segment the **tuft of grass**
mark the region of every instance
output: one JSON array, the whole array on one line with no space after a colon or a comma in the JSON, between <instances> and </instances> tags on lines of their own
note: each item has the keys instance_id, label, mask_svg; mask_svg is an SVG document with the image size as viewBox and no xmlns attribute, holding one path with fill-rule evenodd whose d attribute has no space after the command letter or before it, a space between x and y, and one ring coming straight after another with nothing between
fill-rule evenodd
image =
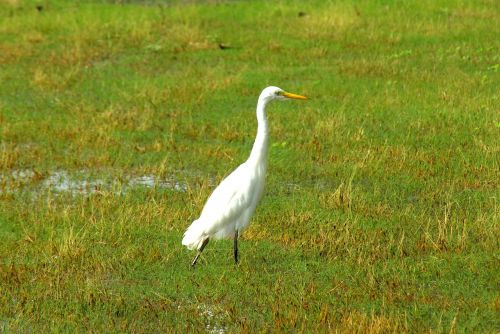
<instances>
[{"instance_id":1,"label":"tuft of grass","mask_svg":"<svg viewBox=\"0 0 500 334\"><path fill-rule=\"evenodd\" d=\"M0 2L0 258L0 332L361 332L496 332L500 326L499 267L500 253L498 67L498 5L493 2L433 1L384 3L343 1L162 2L64 1L39 2L22 0ZM197 217L208 195L229 171L247 158L255 133L254 107L260 90L269 84L312 97L305 103L270 105L268 112L271 136L267 192L241 242L241 264L233 266L230 241L209 243L195 271L188 268L192 255L179 244L184 230Z\"/></svg>"}]
</instances>

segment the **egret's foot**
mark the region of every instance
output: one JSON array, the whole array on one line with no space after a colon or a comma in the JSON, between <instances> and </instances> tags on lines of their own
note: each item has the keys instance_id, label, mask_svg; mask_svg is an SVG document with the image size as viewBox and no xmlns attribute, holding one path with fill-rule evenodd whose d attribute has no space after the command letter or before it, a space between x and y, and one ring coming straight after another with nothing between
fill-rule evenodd
<instances>
[{"instance_id":1,"label":"egret's foot","mask_svg":"<svg viewBox=\"0 0 500 334\"><path fill-rule=\"evenodd\" d=\"M209 238L205 238L203 242L191 264L191 267L194 268L201 254L205 247L208 243L209 242Z\"/></svg>"},{"instance_id":2,"label":"egret's foot","mask_svg":"<svg viewBox=\"0 0 500 334\"><path fill-rule=\"evenodd\" d=\"M191 266L193 269L196 264L201 254L199 251L193 260L191 264Z\"/></svg>"}]
</instances>

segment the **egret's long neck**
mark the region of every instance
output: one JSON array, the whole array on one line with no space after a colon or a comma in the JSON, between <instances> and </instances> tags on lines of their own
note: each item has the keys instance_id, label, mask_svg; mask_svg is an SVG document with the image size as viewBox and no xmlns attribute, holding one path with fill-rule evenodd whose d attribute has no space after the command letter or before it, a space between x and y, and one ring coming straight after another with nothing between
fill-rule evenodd
<instances>
[{"instance_id":1,"label":"egret's long neck","mask_svg":"<svg viewBox=\"0 0 500 334\"><path fill-rule=\"evenodd\" d=\"M269 136L269 131L265 111L267 100L259 98L256 111L258 124L257 134L255 140L250 156L248 160L252 162L257 164L261 163L266 164L267 160L267 156Z\"/></svg>"}]
</instances>

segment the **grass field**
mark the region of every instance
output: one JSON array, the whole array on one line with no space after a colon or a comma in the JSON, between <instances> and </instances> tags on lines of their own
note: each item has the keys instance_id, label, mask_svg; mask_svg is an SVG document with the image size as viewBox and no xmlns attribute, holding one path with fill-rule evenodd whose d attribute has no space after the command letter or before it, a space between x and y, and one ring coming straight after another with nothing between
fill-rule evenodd
<instances>
[{"instance_id":1,"label":"grass field","mask_svg":"<svg viewBox=\"0 0 500 334\"><path fill-rule=\"evenodd\" d=\"M174 3L138 2L10 1L0 3L0 332L208 332L212 333L265 332L384 332L491 333L500 332L500 71L500 6L498 1L192 1ZM194 271L188 266L194 254L181 246L182 233L198 215L213 187L249 154L256 130L255 105L260 90L271 84L312 98L307 102L275 103L268 108L271 138L266 194L240 244L241 263L233 265L231 240L210 243Z\"/></svg>"}]
</instances>

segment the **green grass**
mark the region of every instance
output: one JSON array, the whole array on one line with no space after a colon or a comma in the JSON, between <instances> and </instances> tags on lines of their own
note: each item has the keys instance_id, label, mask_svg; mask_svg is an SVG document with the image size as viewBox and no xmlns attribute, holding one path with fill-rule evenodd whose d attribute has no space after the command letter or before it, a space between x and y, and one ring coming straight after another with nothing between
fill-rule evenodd
<instances>
[{"instance_id":1,"label":"green grass","mask_svg":"<svg viewBox=\"0 0 500 334\"><path fill-rule=\"evenodd\" d=\"M0 332L361 332L497 332L500 328L500 190L499 37L500 8L497 1L260 1L133 3L11 0L0 5ZM194 254L181 247L182 233L199 212L215 184L247 157L256 131L254 108L258 93L269 84L312 97L307 103L274 103L268 110L271 134L267 192L241 242L241 264L233 266L230 240L210 243L195 270L188 268ZM87 185L84 191L63 191L47 185L52 176L63 171L79 182L102 179L103 185ZM181 182L186 191L162 187L126 186L129 178L143 175ZM219 43L232 47L222 50Z\"/></svg>"}]
</instances>

